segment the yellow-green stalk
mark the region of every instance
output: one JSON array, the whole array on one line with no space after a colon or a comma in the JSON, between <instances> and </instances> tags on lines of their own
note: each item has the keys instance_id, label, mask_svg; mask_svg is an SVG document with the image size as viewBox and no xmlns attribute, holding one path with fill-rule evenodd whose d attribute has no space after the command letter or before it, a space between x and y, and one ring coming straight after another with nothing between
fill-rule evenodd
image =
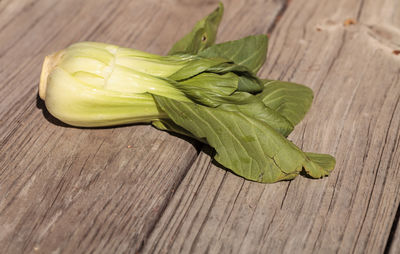
<instances>
[{"instance_id":1,"label":"yellow-green stalk","mask_svg":"<svg viewBox=\"0 0 400 254\"><path fill-rule=\"evenodd\" d=\"M97 126L107 126L134 123L147 123L159 119L166 118L166 114L158 108L151 94L159 95L181 101L190 101L184 94L164 79L181 69L191 60L191 56L159 56L135 50L102 43L90 42L81 42L46 57L42 69L39 88L39 96L45 101L46 107L52 115L64 122L74 126L90 127Z\"/></svg>"}]
</instances>

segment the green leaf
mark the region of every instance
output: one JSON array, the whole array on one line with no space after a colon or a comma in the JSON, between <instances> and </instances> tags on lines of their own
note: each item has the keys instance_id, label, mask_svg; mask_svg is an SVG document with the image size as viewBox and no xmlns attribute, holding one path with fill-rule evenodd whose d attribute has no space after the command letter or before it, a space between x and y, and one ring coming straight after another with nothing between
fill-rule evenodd
<instances>
[{"instance_id":1,"label":"green leaf","mask_svg":"<svg viewBox=\"0 0 400 254\"><path fill-rule=\"evenodd\" d=\"M262 84L259 80L259 79L245 74L244 75L240 75L239 79L238 88L239 91L253 93L260 92L262 89Z\"/></svg>"},{"instance_id":2,"label":"green leaf","mask_svg":"<svg viewBox=\"0 0 400 254\"><path fill-rule=\"evenodd\" d=\"M231 65L233 64L226 63L230 61L229 60L221 58L206 58L194 56L197 58L189 62L182 68L177 71L168 77L170 79L177 81L184 80L194 76L205 71L213 70L213 66L218 66L224 64Z\"/></svg>"},{"instance_id":3,"label":"green leaf","mask_svg":"<svg viewBox=\"0 0 400 254\"><path fill-rule=\"evenodd\" d=\"M290 121L294 126L302 120L309 109L312 103L313 97L313 91L309 88L305 86L293 83L280 81L268 80L262 80L265 82L263 91L257 95L264 103L267 106L275 110Z\"/></svg>"},{"instance_id":4,"label":"green leaf","mask_svg":"<svg viewBox=\"0 0 400 254\"><path fill-rule=\"evenodd\" d=\"M249 36L241 39L218 44L213 45L201 51L198 55L205 57L219 57L228 59L234 62L235 64L244 66L248 68L252 73L257 73L260 68L264 64L266 57L268 45L268 37L265 35L256 35L252 36Z\"/></svg>"},{"instance_id":5,"label":"green leaf","mask_svg":"<svg viewBox=\"0 0 400 254\"><path fill-rule=\"evenodd\" d=\"M291 142L286 139L266 123L247 116L241 113L203 106L196 104L176 101L168 98L154 95L154 97L157 103L168 115L173 122L185 129L200 139L205 138L210 145L216 150L215 160L227 168L239 175L247 179L260 182L269 183L284 180L292 179L298 175L304 166L306 172L310 172L310 176L320 176L327 175L328 169L324 169L322 166L330 163L316 163Z\"/></svg>"},{"instance_id":6,"label":"green leaf","mask_svg":"<svg viewBox=\"0 0 400 254\"><path fill-rule=\"evenodd\" d=\"M232 111L239 111L246 115L268 123L274 129L286 136L293 130L294 126L289 121L274 110L269 108L257 97L249 93L243 92L236 92L240 78L231 72L220 75L218 74L205 72L186 80L179 82L173 82L171 83L182 92L190 99L197 103L210 107L218 107L225 110Z\"/></svg>"},{"instance_id":7,"label":"green leaf","mask_svg":"<svg viewBox=\"0 0 400 254\"><path fill-rule=\"evenodd\" d=\"M313 162L309 167L306 167L306 173L310 176L314 178L319 178L330 174L330 172L334 169L336 162L335 158L332 156L328 154L322 154L312 153L306 152L308 153L305 153L309 159L309 160ZM323 168L323 171L316 169L312 166L314 165L312 164L317 165L321 168Z\"/></svg>"},{"instance_id":8,"label":"green leaf","mask_svg":"<svg viewBox=\"0 0 400 254\"><path fill-rule=\"evenodd\" d=\"M232 73L228 73L220 75L218 74L205 72L186 80L179 82L175 82L172 84L176 87L188 97L198 103L212 107L216 107L223 103L225 98L228 97L236 91L238 86L238 76Z\"/></svg>"},{"instance_id":9,"label":"green leaf","mask_svg":"<svg viewBox=\"0 0 400 254\"><path fill-rule=\"evenodd\" d=\"M186 35L181 39L173 45L172 49L169 51L168 55L179 54L196 54L200 51L208 47L214 43L216 39L216 35L220 22L222 18L224 8L222 3L220 2L218 7L214 11L204 18L196 23L196 24L190 33Z\"/></svg>"},{"instance_id":10,"label":"green leaf","mask_svg":"<svg viewBox=\"0 0 400 254\"><path fill-rule=\"evenodd\" d=\"M262 121L266 123L276 131L280 133L285 137L286 137L293 131L294 127L286 118L282 116L274 110L264 105L257 97L253 96L255 98L252 102L245 104L222 104L219 108L224 110L241 112L247 116Z\"/></svg>"},{"instance_id":11,"label":"green leaf","mask_svg":"<svg viewBox=\"0 0 400 254\"><path fill-rule=\"evenodd\" d=\"M186 80L194 76L204 72L208 72L212 73L221 74L233 73L237 75L239 79L237 87L238 91L250 92L253 93L262 91L263 85L262 81L250 71L247 67L238 65L234 63L227 59L221 58L207 58L195 56L196 58L187 63L184 67L180 69L167 78L177 81L181 81Z\"/></svg>"},{"instance_id":12,"label":"green leaf","mask_svg":"<svg viewBox=\"0 0 400 254\"><path fill-rule=\"evenodd\" d=\"M246 67L245 66L236 64L232 62L225 62L218 64L207 69L208 72L221 73L233 72L234 73L239 76L238 91L253 93L261 92L263 88L263 84L261 80ZM219 59L221 58L216 58Z\"/></svg>"}]
</instances>

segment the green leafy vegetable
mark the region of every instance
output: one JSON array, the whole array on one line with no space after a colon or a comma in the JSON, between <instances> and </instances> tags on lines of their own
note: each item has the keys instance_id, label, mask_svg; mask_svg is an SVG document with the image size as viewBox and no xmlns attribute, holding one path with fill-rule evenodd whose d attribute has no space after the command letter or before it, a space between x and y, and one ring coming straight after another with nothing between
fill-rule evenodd
<instances>
[{"instance_id":1,"label":"green leafy vegetable","mask_svg":"<svg viewBox=\"0 0 400 254\"><path fill-rule=\"evenodd\" d=\"M257 95L264 103L267 106L275 110L287 119L294 125L298 124L302 120L309 109L311 105L313 98L313 91L309 88L305 86L293 83L280 81L270 80L264 80L264 88L262 92Z\"/></svg>"},{"instance_id":2,"label":"green leafy vegetable","mask_svg":"<svg viewBox=\"0 0 400 254\"><path fill-rule=\"evenodd\" d=\"M286 138L304 117L311 105L313 97L312 90L304 86L288 82L260 79L256 74L260 69L266 58L268 39L265 35L250 36L234 41L214 44L218 27L223 13L223 7L221 3L216 10L196 24L193 30L174 45L167 56L160 56L136 50L103 43L91 42L79 42L45 58L39 88L39 96L45 100L46 106L50 113L65 123L76 126L105 126L135 123L150 123L158 129L174 132L190 137L213 147L216 151L215 160L238 175L250 180L268 183L292 179L301 173L313 178L318 178L329 175L335 165L335 159L330 155L304 152Z\"/></svg>"},{"instance_id":3,"label":"green leafy vegetable","mask_svg":"<svg viewBox=\"0 0 400 254\"><path fill-rule=\"evenodd\" d=\"M326 155L311 154L310 158L292 143L285 138L266 123L247 116L239 112L230 111L202 106L194 103L186 102L181 102L164 97L154 95L156 101L172 120L180 126L187 130L198 138L205 138L210 145L215 148L217 153L215 157L217 161L237 174L251 180L268 183L286 179L292 179L302 171L303 167L308 174L313 177L321 177L329 174L332 163L331 157L329 157L329 162L326 162ZM325 168L322 166L329 166Z\"/></svg>"},{"instance_id":4,"label":"green leafy vegetable","mask_svg":"<svg viewBox=\"0 0 400 254\"><path fill-rule=\"evenodd\" d=\"M203 19L198 22L190 33L185 36L175 44L169 52L168 55L179 54L196 54L200 51L208 47L214 43L216 39L217 30L223 14L224 9L222 3L220 3L218 8L213 12Z\"/></svg>"},{"instance_id":5,"label":"green leafy vegetable","mask_svg":"<svg viewBox=\"0 0 400 254\"><path fill-rule=\"evenodd\" d=\"M200 52L199 51L199 55L205 57L219 57L228 59L232 61L236 64L244 66L254 73L257 73L258 71L264 63L266 59L267 50L268 46L268 37L265 35L256 35L254 36L250 36L237 40L214 45L207 48Z\"/></svg>"}]
</instances>

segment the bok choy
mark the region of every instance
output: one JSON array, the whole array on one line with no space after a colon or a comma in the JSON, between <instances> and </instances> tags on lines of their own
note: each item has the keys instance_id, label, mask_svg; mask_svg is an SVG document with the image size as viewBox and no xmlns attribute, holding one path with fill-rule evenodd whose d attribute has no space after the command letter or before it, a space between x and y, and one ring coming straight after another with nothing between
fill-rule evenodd
<instances>
[{"instance_id":1,"label":"bok choy","mask_svg":"<svg viewBox=\"0 0 400 254\"><path fill-rule=\"evenodd\" d=\"M335 159L330 155L303 152L286 138L303 118L311 105L313 97L312 90L302 85L274 80L261 79L256 75L266 59L268 40L266 35L257 35L215 45L216 32L224 11L221 3L216 10L195 25L192 31L174 45L167 56L160 56L136 50L98 42L80 42L46 57L43 65L39 88L39 96L43 99L49 112L58 119L73 126L84 127L109 126L136 123L151 123L157 128L182 134L196 139L213 147L216 151L215 160L238 175L250 180L268 183L294 178L302 172L310 177L317 178L329 175L335 164Z\"/></svg>"}]
</instances>

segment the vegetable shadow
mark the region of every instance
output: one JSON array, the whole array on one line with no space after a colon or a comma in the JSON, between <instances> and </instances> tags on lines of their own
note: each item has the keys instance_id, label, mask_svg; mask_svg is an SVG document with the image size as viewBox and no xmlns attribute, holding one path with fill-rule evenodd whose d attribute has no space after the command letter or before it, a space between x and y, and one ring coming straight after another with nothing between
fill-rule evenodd
<instances>
[{"instance_id":1,"label":"vegetable shadow","mask_svg":"<svg viewBox=\"0 0 400 254\"><path fill-rule=\"evenodd\" d=\"M165 131L170 135L184 140L189 143L196 149L196 150L198 156L204 146L209 146L193 138L189 137L186 136L182 134L176 133L169 131ZM153 126L153 128L157 130L158 129ZM162 131L163 130L159 130L160 131Z\"/></svg>"},{"instance_id":2,"label":"vegetable shadow","mask_svg":"<svg viewBox=\"0 0 400 254\"><path fill-rule=\"evenodd\" d=\"M313 177L308 174L304 168L305 167L303 167L299 174L301 176L314 181L315 179L315 181L325 178L329 177L330 176L325 176L318 178Z\"/></svg>"},{"instance_id":3,"label":"vegetable shadow","mask_svg":"<svg viewBox=\"0 0 400 254\"><path fill-rule=\"evenodd\" d=\"M42 110L42 113L46 120L55 125L63 127L72 128L74 127L69 125L68 125L62 122L50 114L45 105L45 102L40 98L39 94L37 94L36 99L36 106L37 108Z\"/></svg>"}]
</instances>

